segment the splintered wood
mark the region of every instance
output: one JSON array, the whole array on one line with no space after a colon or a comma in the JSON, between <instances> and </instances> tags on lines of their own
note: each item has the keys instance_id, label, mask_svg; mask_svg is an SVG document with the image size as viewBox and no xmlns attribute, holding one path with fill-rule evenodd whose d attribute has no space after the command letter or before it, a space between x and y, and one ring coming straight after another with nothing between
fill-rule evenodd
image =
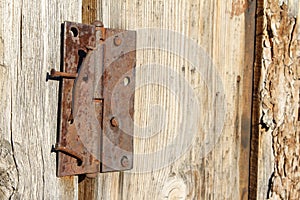
<instances>
[{"instance_id":1,"label":"splintered wood","mask_svg":"<svg viewBox=\"0 0 300 200\"><path fill-rule=\"evenodd\" d=\"M299 98L300 91L299 76L300 53L299 48L300 40L299 33L298 10L299 6L297 1L289 1L288 5L280 1L269 1L265 0L263 13L264 17L262 47L262 52L261 71L259 87L260 111L260 128L258 174L258 189L257 193L258 199L263 199L267 198L274 199L300 199L300 145Z\"/></svg>"}]
</instances>

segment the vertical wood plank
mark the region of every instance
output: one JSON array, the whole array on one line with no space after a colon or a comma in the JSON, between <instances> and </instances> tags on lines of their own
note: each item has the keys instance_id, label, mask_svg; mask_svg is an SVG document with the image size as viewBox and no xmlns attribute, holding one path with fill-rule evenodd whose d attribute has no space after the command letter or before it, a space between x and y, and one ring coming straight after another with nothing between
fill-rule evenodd
<instances>
[{"instance_id":1,"label":"vertical wood plank","mask_svg":"<svg viewBox=\"0 0 300 200\"><path fill-rule=\"evenodd\" d=\"M250 62L244 61L246 49L248 45L245 40L245 12L249 7L246 1L172 1L168 0L142 1L111 1L102 2L103 21L105 26L113 28L138 29L138 46L151 40L147 34L139 35L140 29L155 28L159 29L163 35L154 39L161 41L162 45L168 44L170 49L182 52L186 56L193 55L193 51L189 49L189 43L185 40L168 43L175 34L181 34L196 42L212 60L215 68L219 75L224 88L225 100L218 96L219 80L211 74L200 74L190 60L175 55L170 52L159 49L155 46L149 49L139 49L137 53L137 66L136 77L138 86L136 91L135 106L135 148L134 169L120 176L118 194L120 199L239 199L243 194L246 199L248 194L238 189L247 187L247 179L241 180L242 175L248 177L248 174L242 174L241 170L250 166L243 166L241 157L246 155L249 160L249 134L251 116L249 104L251 100L248 93L251 86L251 80L247 80L252 69ZM213 104L219 97L219 101L225 101L226 111L224 126L220 124L216 112L223 112ZM187 92L190 87L199 103L200 114L190 117L193 112L190 100L194 98ZM244 137L248 137L247 144L248 150L241 152ZM154 81L163 81L169 87L165 87L160 84L142 84ZM191 130L193 117L197 118L196 123L201 124L196 128ZM194 134L191 141L185 141L189 134ZM150 156L155 152L163 151L157 156ZM216 130L221 126L222 131L220 136ZM217 142L204 145L203 141ZM209 64L203 59L202 67ZM189 143L189 148L185 150L185 142ZM215 131L208 132L209 127L213 127ZM171 143L177 138L182 142ZM208 88L207 84L211 84L213 88ZM167 32L162 30L170 30L175 32ZM179 81L176 77L183 77ZM153 38L152 45L156 44Z\"/></svg>"},{"instance_id":2,"label":"vertical wood plank","mask_svg":"<svg viewBox=\"0 0 300 200\"><path fill-rule=\"evenodd\" d=\"M8 182L4 182L4 186L8 183L8 190L4 189L0 186L0 198L27 199L77 199L77 178L69 177L60 179L56 177L55 173L56 169L56 158L55 154L51 154L51 147L56 141L58 86L57 82L46 82L46 73L53 67L59 70L60 60L60 46L61 24L64 20L81 21L81 0L75 1L46 1L24 0L22 1L1 1L1 30L0 34L1 42L0 48L1 52L0 58L1 62L0 88L1 98L0 110L1 118L0 144L2 155L0 162L6 157L11 167L7 172L14 175L9 175Z\"/></svg>"},{"instance_id":3,"label":"vertical wood plank","mask_svg":"<svg viewBox=\"0 0 300 200\"><path fill-rule=\"evenodd\" d=\"M82 0L82 23L89 24L93 23L97 18L97 10L99 6L98 5L98 0Z\"/></svg>"},{"instance_id":4,"label":"vertical wood plank","mask_svg":"<svg viewBox=\"0 0 300 200\"><path fill-rule=\"evenodd\" d=\"M239 199L248 199L250 194L249 191L250 175L251 171L250 164L250 147L252 119L252 109L253 87L253 73L255 58L255 38L256 22L255 18L256 14L256 1L246 1L247 7L245 11L245 50L243 72L243 89L241 101L242 106L241 131L241 143L240 147L239 170Z\"/></svg>"},{"instance_id":5,"label":"vertical wood plank","mask_svg":"<svg viewBox=\"0 0 300 200\"><path fill-rule=\"evenodd\" d=\"M250 189L249 199L257 199L258 190L262 195L261 184L259 189L258 186L258 175L259 171L258 163L260 147L260 133L260 129L259 125L260 121L260 98L259 100L260 92L259 94L260 88L260 81L262 62L262 42L263 38L264 10L264 0L257 0L256 19L256 30L255 53L255 61L253 73L253 93L252 100L253 98L252 109L252 128L251 139L250 174L249 191ZM261 195L259 199L263 198Z\"/></svg>"}]
</instances>

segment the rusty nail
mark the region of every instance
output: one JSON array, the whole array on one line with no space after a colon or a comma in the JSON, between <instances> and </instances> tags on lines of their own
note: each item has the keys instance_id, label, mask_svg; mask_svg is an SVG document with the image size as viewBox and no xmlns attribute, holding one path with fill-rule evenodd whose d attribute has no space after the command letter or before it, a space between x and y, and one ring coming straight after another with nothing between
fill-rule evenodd
<instances>
[{"instance_id":1,"label":"rusty nail","mask_svg":"<svg viewBox=\"0 0 300 200\"><path fill-rule=\"evenodd\" d=\"M116 36L114 39L114 44L117 46L121 45L122 41L120 37Z\"/></svg>"},{"instance_id":2,"label":"rusty nail","mask_svg":"<svg viewBox=\"0 0 300 200\"><path fill-rule=\"evenodd\" d=\"M59 144L56 144L55 146L55 150L58 151L68 154L74 157L82 162L83 162L83 157L81 155L74 151L70 149Z\"/></svg>"},{"instance_id":3,"label":"rusty nail","mask_svg":"<svg viewBox=\"0 0 300 200\"><path fill-rule=\"evenodd\" d=\"M93 101L96 103L102 103L103 101L103 99L99 98L93 98Z\"/></svg>"},{"instance_id":4,"label":"rusty nail","mask_svg":"<svg viewBox=\"0 0 300 200\"><path fill-rule=\"evenodd\" d=\"M125 156L123 156L121 160L121 165L124 167L128 167L129 163L129 161L127 157Z\"/></svg>"},{"instance_id":5,"label":"rusty nail","mask_svg":"<svg viewBox=\"0 0 300 200\"><path fill-rule=\"evenodd\" d=\"M103 27L103 22L99 21L100 20L96 20L93 22L93 26L94 25L97 27Z\"/></svg>"},{"instance_id":6,"label":"rusty nail","mask_svg":"<svg viewBox=\"0 0 300 200\"><path fill-rule=\"evenodd\" d=\"M110 124L114 127L118 127L118 122L115 117L113 117L110 122L112 123Z\"/></svg>"},{"instance_id":7,"label":"rusty nail","mask_svg":"<svg viewBox=\"0 0 300 200\"><path fill-rule=\"evenodd\" d=\"M75 79L77 76L77 74L73 74L69 73L56 71L55 69L51 69L51 77L55 77L70 78Z\"/></svg>"}]
</instances>

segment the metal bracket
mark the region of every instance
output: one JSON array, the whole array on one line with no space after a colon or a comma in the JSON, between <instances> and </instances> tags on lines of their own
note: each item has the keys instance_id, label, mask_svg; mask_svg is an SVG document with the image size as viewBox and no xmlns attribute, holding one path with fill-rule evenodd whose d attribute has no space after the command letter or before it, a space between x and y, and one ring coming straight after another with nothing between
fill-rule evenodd
<instances>
[{"instance_id":1,"label":"metal bracket","mask_svg":"<svg viewBox=\"0 0 300 200\"><path fill-rule=\"evenodd\" d=\"M136 32L116 29L112 29L104 28L101 22L97 21L92 25L89 25L71 22L65 22L63 29L64 36L63 41L63 72L51 69L51 78L61 77L59 126L58 137L58 142L55 148L58 154L57 177L81 174L85 174L90 177L94 177L99 172L107 172L127 170L131 169L133 165L133 136L134 126L133 122L134 106L135 75L136 53Z\"/></svg>"}]
</instances>

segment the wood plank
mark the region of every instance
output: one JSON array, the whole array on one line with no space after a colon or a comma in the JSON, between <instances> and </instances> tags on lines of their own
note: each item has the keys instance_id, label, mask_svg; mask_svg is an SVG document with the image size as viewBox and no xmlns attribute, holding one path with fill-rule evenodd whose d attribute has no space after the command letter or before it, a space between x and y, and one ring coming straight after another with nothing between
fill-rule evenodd
<instances>
[{"instance_id":1,"label":"wood plank","mask_svg":"<svg viewBox=\"0 0 300 200\"><path fill-rule=\"evenodd\" d=\"M256 29L255 52L255 61L253 73L253 93L252 100L253 98L252 109L252 122L251 145L250 168L250 179L249 186L250 188L249 199L257 199L257 195L258 187L258 176L259 170L258 165L259 145L260 136L259 132L260 132L259 128L260 118L260 102L259 98L261 69L262 65L262 47L263 31L264 15L263 17L264 4L263 0L257 1L256 20Z\"/></svg>"},{"instance_id":2,"label":"wood plank","mask_svg":"<svg viewBox=\"0 0 300 200\"><path fill-rule=\"evenodd\" d=\"M249 185L250 181L249 178L251 174L250 167L250 144L252 127L252 109L253 87L253 73L255 58L255 46L256 14L256 1L246 1L247 8L245 11L245 52L243 72L243 89L241 101L242 106L241 133L240 157L239 160L239 199L249 199L249 195L252 195L249 191Z\"/></svg>"},{"instance_id":3,"label":"wood plank","mask_svg":"<svg viewBox=\"0 0 300 200\"><path fill-rule=\"evenodd\" d=\"M299 1L281 1L277 0L273 1L264 0L263 25L261 46L262 44L262 51L261 66L258 79L260 79L258 92L259 96L259 135L258 166L257 199L300 199L299 168L299 149L300 145L299 138L299 38L300 29L299 22Z\"/></svg>"},{"instance_id":4,"label":"wood plank","mask_svg":"<svg viewBox=\"0 0 300 200\"><path fill-rule=\"evenodd\" d=\"M81 1L37 1L33 0L13 1L5 0L1 2L1 29L0 36L1 40L0 51L1 70L0 81L1 100L0 107L1 119L0 144L2 155L0 163L7 158L4 162L9 162L7 174L14 174L7 177L9 181L1 184L0 191L0 198L27 199L77 199L77 178L69 177L60 179L56 177L56 155L51 153L51 147L56 141L58 86L58 82L46 82L46 73L53 67L60 69L60 43L61 23L65 20L77 21L81 20ZM5 151L9 152L5 157Z\"/></svg>"},{"instance_id":5,"label":"wood plank","mask_svg":"<svg viewBox=\"0 0 300 200\"><path fill-rule=\"evenodd\" d=\"M245 155L240 151L242 137L241 132L242 118L246 113L240 110L250 101L244 102L245 95L249 98L248 90L242 89L249 86L249 80L244 80L248 73L244 70L245 62L245 34L245 18L244 11L248 8L245 1L173 1L169 0L141 1L119 1L111 0L102 3L103 19L104 25L113 28L138 29L138 46L151 41L152 49L139 49L137 56L137 85L135 107L135 148L134 169L120 177L117 191L120 198L127 199L239 199L242 194L239 190L241 181L240 174L240 157ZM183 35L197 43L205 53L212 60L220 78L216 77L211 71L206 71L193 65L191 46L188 39L167 43L178 34ZM220 122L220 112L224 112L221 107L217 107L215 103L222 102L222 93L218 93L220 88L220 81L224 87L226 111L224 126ZM155 31L147 32L140 29L158 28L161 32L160 37L149 39L149 35ZM193 112L193 100L199 101L198 113ZM204 59L200 64L205 67L209 66L209 61ZM183 57L174 55L171 51L182 53ZM169 47L166 51L158 49L162 47ZM162 31L161 29L170 30L175 32ZM222 130L219 135L219 128ZM209 131L211 127L214 131Z\"/></svg>"},{"instance_id":6,"label":"wood plank","mask_svg":"<svg viewBox=\"0 0 300 200\"><path fill-rule=\"evenodd\" d=\"M97 18L97 11L99 7L98 4L98 0L82 0L82 23L89 24L93 23Z\"/></svg>"}]
</instances>

